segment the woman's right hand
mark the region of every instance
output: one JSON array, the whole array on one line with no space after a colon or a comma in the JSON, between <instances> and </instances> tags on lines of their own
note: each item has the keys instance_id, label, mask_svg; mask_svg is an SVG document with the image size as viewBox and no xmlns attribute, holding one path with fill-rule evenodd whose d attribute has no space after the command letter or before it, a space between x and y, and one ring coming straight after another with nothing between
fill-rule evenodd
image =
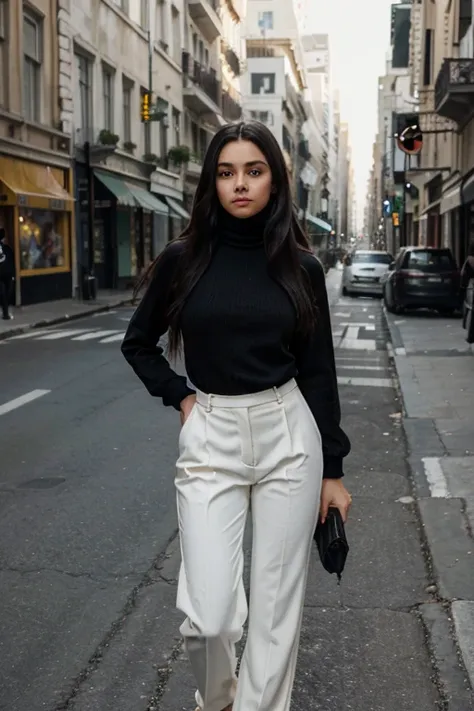
<instances>
[{"instance_id":1,"label":"woman's right hand","mask_svg":"<svg viewBox=\"0 0 474 711\"><path fill-rule=\"evenodd\" d=\"M183 425L188 418L196 402L196 395L192 394L183 399L180 404L180 413L181 425Z\"/></svg>"}]
</instances>

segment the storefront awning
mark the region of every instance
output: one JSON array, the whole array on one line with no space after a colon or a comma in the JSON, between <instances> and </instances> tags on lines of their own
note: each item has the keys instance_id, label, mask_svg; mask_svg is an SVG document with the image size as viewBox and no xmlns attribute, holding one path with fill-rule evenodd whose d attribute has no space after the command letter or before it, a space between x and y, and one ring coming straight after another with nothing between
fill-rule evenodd
<instances>
[{"instance_id":1,"label":"storefront awning","mask_svg":"<svg viewBox=\"0 0 474 711\"><path fill-rule=\"evenodd\" d=\"M332 230L332 226L328 223L323 220L308 213L306 215L306 220L310 223L314 225L324 231L330 233Z\"/></svg>"},{"instance_id":2,"label":"storefront awning","mask_svg":"<svg viewBox=\"0 0 474 711\"><path fill-rule=\"evenodd\" d=\"M183 219L188 220L190 219L190 215L180 204L180 203L169 197L165 197L166 202L171 210L171 212Z\"/></svg>"},{"instance_id":3,"label":"storefront awning","mask_svg":"<svg viewBox=\"0 0 474 711\"><path fill-rule=\"evenodd\" d=\"M131 191L125 181L108 173L103 172L99 170L95 170L94 175L112 194L115 197L118 204L125 207L135 208L136 204L135 199Z\"/></svg>"},{"instance_id":4,"label":"storefront awning","mask_svg":"<svg viewBox=\"0 0 474 711\"><path fill-rule=\"evenodd\" d=\"M0 156L0 204L45 210L72 211L74 207L74 199L60 184L49 167L44 165L22 161Z\"/></svg>"},{"instance_id":5,"label":"storefront awning","mask_svg":"<svg viewBox=\"0 0 474 711\"><path fill-rule=\"evenodd\" d=\"M138 206L146 210L160 214L165 215L169 214L168 206L148 191L138 186L136 186L130 183L125 183L135 199Z\"/></svg>"}]
</instances>

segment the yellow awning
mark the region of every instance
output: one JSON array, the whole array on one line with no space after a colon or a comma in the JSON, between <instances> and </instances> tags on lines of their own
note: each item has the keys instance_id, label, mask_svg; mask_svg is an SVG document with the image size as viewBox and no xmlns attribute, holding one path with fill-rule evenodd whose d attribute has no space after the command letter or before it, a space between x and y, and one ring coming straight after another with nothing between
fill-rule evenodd
<instances>
[{"instance_id":1,"label":"yellow awning","mask_svg":"<svg viewBox=\"0 0 474 711\"><path fill-rule=\"evenodd\" d=\"M74 206L74 199L60 184L49 167L34 163L28 163L21 160L0 156L0 205L9 205L47 210L72 211Z\"/></svg>"}]
</instances>

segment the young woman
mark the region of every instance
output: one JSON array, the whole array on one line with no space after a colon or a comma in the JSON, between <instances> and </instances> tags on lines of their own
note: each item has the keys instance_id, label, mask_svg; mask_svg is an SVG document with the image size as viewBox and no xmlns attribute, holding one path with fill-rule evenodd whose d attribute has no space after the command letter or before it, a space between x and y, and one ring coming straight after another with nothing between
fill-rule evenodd
<instances>
[{"instance_id":1,"label":"young woman","mask_svg":"<svg viewBox=\"0 0 474 711\"><path fill-rule=\"evenodd\" d=\"M197 683L197 704L205 711L287 711L289 707L295 671L309 557L319 510L324 519L329 505L338 506L345 519L352 500L342 483L342 460L351 447L340 426L340 410L324 271L312 252L294 214L287 170L279 145L267 127L255 122L226 125L213 137L205 158L189 225L180 238L167 246L154 265L148 288L130 323L122 347L123 354L151 394L180 412L182 425L175 482L182 557L177 606L187 616L181 630ZM247 602L242 581L244 525L251 503L253 531L248 637L237 684L235 648L247 616ZM187 374L193 386L173 371L156 342L168 331L170 355L177 355L182 343Z\"/></svg>"}]
</instances>

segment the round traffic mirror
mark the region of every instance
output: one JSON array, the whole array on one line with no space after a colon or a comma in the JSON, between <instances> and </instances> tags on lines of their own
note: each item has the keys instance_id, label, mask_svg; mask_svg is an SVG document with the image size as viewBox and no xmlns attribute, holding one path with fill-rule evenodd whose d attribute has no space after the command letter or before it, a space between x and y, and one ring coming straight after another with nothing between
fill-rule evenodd
<instances>
[{"instance_id":1,"label":"round traffic mirror","mask_svg":"<svg viewBox=\"0 0 474 711\"><path fill-rule=\"evenodd\" d=\"M419 125L412 125L404 129L402 133L396 136L399 149L405 153L411 155L415 155L421 152L423 144L423 135Z\"/></svg>"}]
</instances>

